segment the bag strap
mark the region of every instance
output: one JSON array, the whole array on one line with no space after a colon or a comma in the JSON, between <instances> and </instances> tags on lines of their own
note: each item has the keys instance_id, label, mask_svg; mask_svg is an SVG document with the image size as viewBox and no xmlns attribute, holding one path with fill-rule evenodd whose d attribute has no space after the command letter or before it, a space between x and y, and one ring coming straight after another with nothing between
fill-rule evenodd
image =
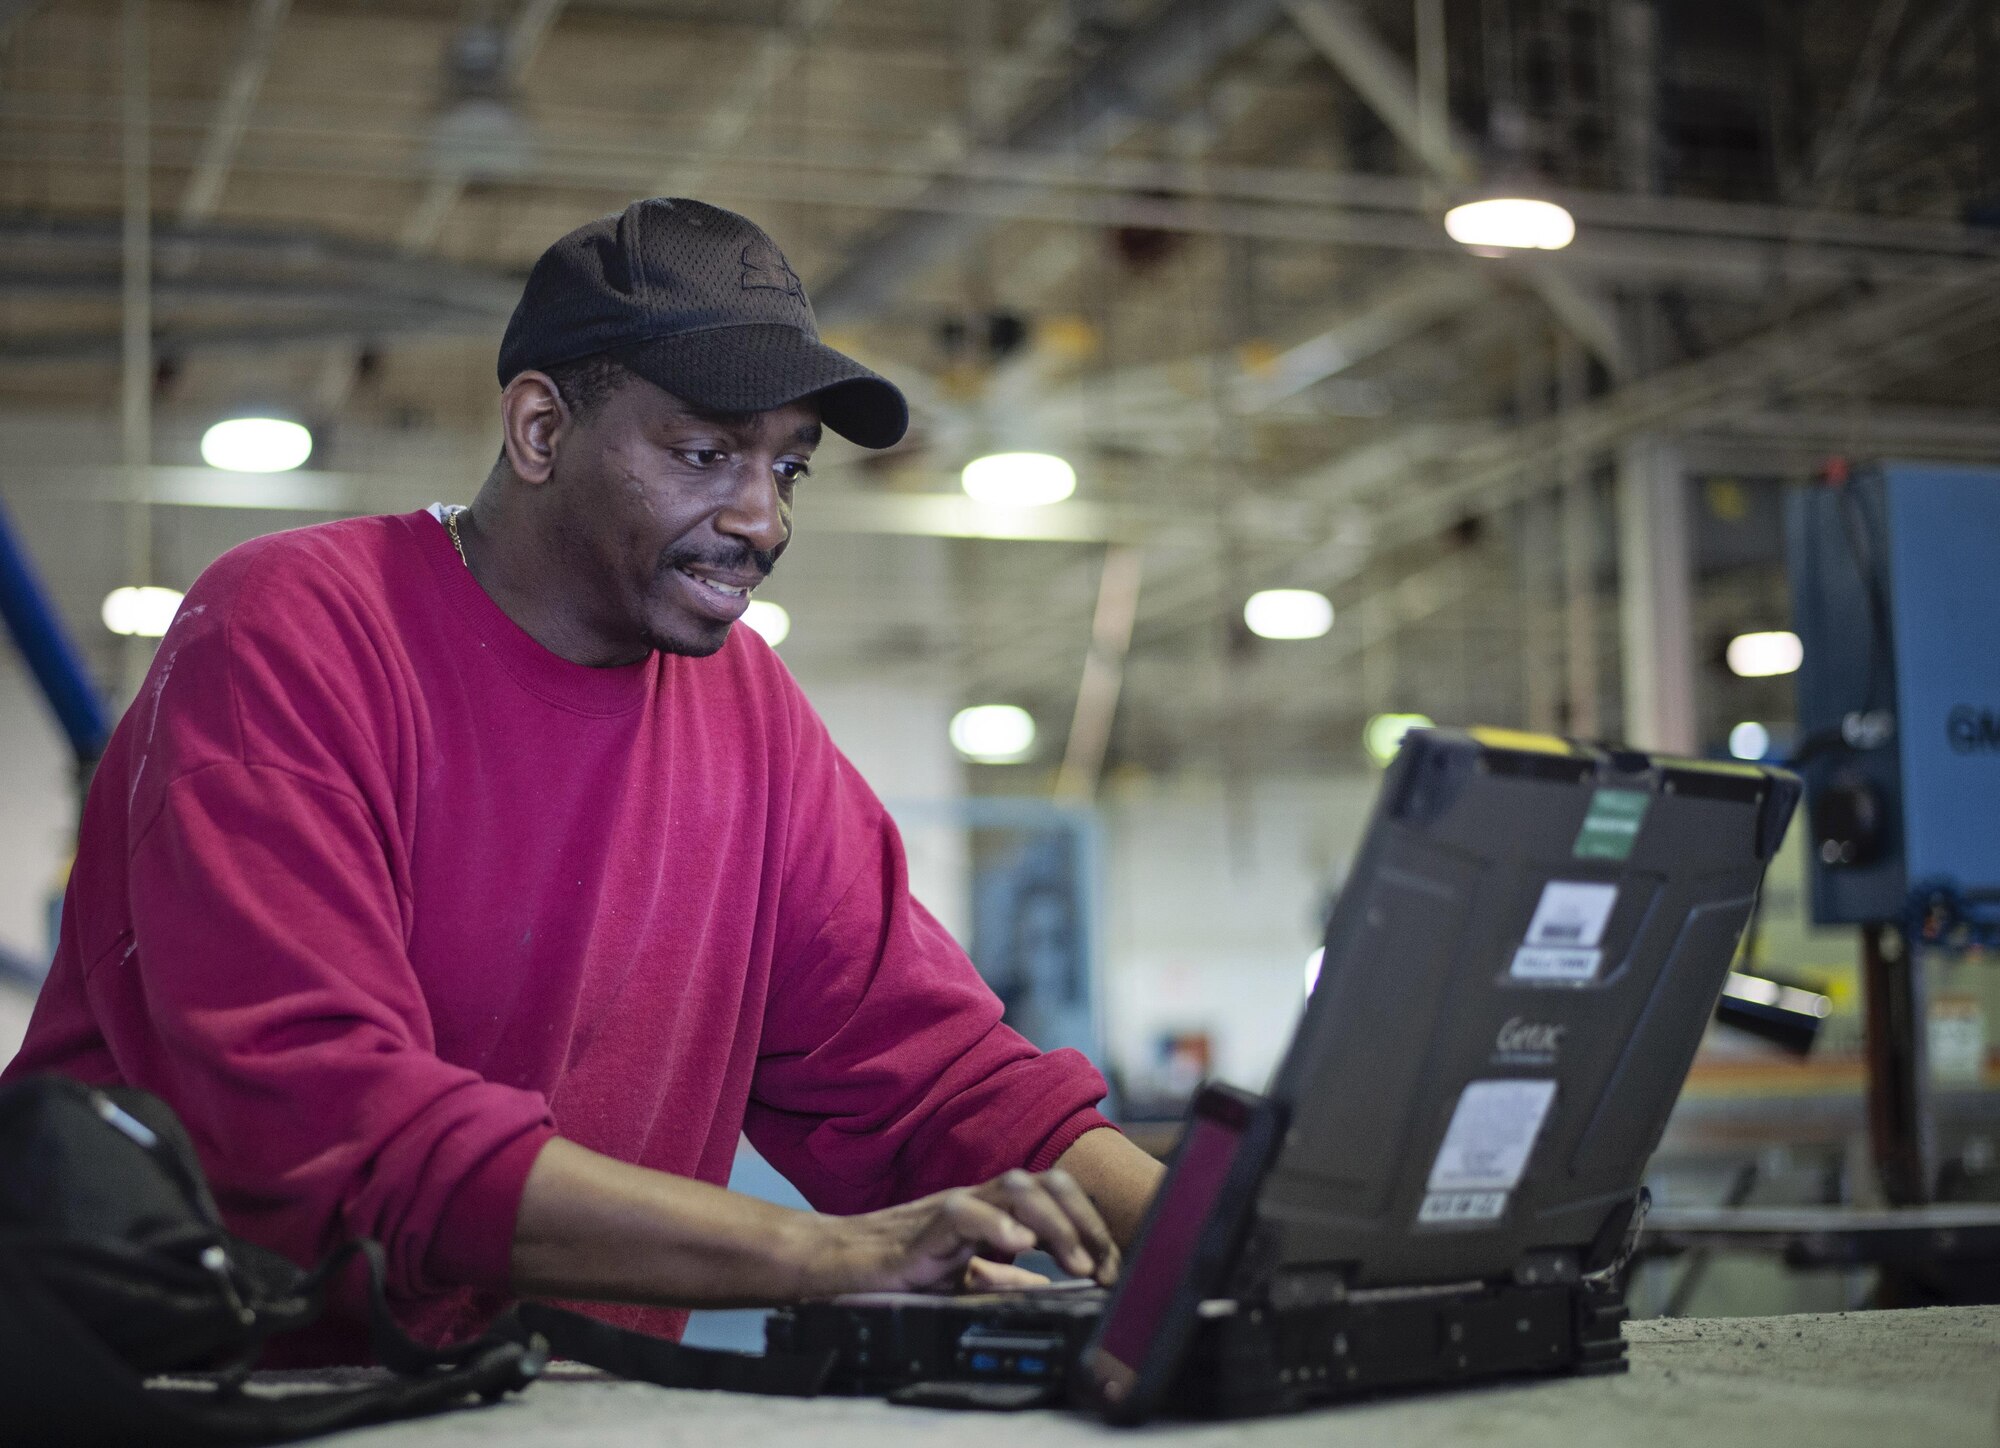
<instances>
[{"instance_id":1,"label":"bag strap","mask_svg":"<svg viewBox=\"0 0 2000 1448\"><path fill-rule=\"evenodd\" d=\"M536 1349L531 1330L525 1329L512 1312L502 1314L484 1334L468 1341L437 1348L424 1346L407 1335L396 1321L386 1297L387 1270L385 1252L378 1242L366 1238L352 1240L334 1249L300 1282L296 1293L315 1304L314 1317L324 1303L332 1280L357 1257L363 1262L367 1283L370 1346L378 1362L401 1375L418 1375L458 1365L501 1346L511 1344L529 1352ZM540 1350L545 1361L547 1354L545 1345Z\"/></svg>"},{"instance_id":2,"label":"bag strap","mask_svg":"<svg viewBox=\"0 0 2000 1448\"><path fill-rule=\"evenodd\" d=\"M504 1341L482 1346L457 1368L348 1389L274 1397L240 1392L227 1382L219 1386L152 1387L102 1343L10 1253L0 1252L0 1377L10 1441L63 1444L67 1448L125 1448L134 1443L180 1448L271 1443L442 1411L476 1398L491 1401L539 1377L546 1360L538 1344Z\"/></svg>"},{"instance_id":3,"label":"bag strap","mask_svg":"<svg viewBox=\"0 0 2000 1448\"><path fill-rule=\"evenodd\" d=\"M617 1328L597 1319L542 1303L523 1303L514 1313L526 1329L547 1342L552 1356L577 1361L622 1377L663 1386L791 1397L813 1397L823 1392L838 1358L837 1352L750 1354L689 1346L661 1338Z\"/></svg>"}]
</instances>

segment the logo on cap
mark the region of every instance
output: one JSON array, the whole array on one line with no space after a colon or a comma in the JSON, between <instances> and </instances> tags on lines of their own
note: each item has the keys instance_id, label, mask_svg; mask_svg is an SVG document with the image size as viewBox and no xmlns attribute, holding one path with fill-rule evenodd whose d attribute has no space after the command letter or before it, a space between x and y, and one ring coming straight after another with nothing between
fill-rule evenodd
<instances>
[{"instance_id":1,"label":"logo on cap","mask_svg":"<svg viewBox=\"0 0 2000 1448\"><path fill-rule=\"evenodd\" d=\"M756 288L775 290L800 299L804 295L801 281L775 246L766 239L759 237L748 244L742 249L740 287L745 290Z\"/></svg>"}]
</instances>

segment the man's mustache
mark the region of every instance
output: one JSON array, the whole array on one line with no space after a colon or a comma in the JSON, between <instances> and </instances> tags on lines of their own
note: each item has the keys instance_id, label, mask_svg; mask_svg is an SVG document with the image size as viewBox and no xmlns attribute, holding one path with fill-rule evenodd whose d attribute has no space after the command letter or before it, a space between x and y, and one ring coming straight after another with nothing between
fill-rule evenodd
<instances>
[{"instance_id":1,"label":"man's mustache","mask_svg":"<svg viewBox=\"0 0 2000 1448\"><path fill-rule=\"evenodd\" d=\"M663 556L661 570L692 567L706 568L725 573L740 574L754 569L760 578L768 577L774 569L782 548L775 550L757 550L746 546L738 549L707 551L672 551Z\"/></svg>"}]
</instances>

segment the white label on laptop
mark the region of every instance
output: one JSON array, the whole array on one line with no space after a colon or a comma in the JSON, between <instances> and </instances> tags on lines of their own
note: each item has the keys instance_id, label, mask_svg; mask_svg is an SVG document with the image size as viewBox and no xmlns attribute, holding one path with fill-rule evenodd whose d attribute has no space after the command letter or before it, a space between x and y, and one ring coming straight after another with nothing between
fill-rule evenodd
<instances>
[{"instance_id":1,"label":"white label on laptop","mask_svg":"<svg viewBox=\"0 0 2000 1448\"><path fill-rule=\"evenodd\" d=\"M1484 1192L1428 1192L1423 1199L1418 1216L1418 1224L1429 1225L1492 1221L1499 1219L1504 1213L1509 1194L1504 1191Z\"/></svg>"},{"instance_id":2,"label":"white label on laptop","mask_svg":"<svg viewBox=\"0 0 2000 1448\"><path fill-rule=\"evenodd\" d=\"M1510 966L1510 975L1518 979L1539 980L1586 981L1596 976L1603 952L1596 948L1568 948L1525 945L1516 950Z\"/></svg>"},{"instance_id":3,"label":"white label on laptop","mask_svg":"<svg viewBox=\"0 0 2000 1448\"><path fill-rule=\"evenodd\" d=\"M1557 880L1546 883L1527 932L1526 941L1514 954L1508 973L1518 979L1573 981L1589 980L1597 974L1603 954L1598 947L1617 896L1617 887L1611 884Z\"/></svg>"},{"instance_id":4,"label":"white label on laptop","mask_svg":"<svg viewBox=\"0 0 2000 1448\"><path fill-rule=\"evenodd\" d=\"M1615 884L1552 880L1546 884L1528 928L1525 943L1531 946L1585 948L1598 946L1618 894Z\"/></svg>"},{"instance_id":5,"label":"white label on laptop","mask_svg":"<svg viewBox=\"0 0 2000 1448\"><path fill-rule=\"evenodd\" d=\"M1555 1081L1522 1078L1474 1081L1464 1087L1430 1172L1426 1190L1436 1193L1510 1190L1518 1183L1555 1094Z\"/></svg>"}]
</instances>

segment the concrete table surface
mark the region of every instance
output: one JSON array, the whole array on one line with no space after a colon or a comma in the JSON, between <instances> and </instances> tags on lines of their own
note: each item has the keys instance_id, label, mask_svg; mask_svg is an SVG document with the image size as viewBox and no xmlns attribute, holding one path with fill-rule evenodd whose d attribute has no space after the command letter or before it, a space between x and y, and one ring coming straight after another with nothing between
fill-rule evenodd
<instances>
[{"instance_id":1,"label":"concrete table surface","mask_svg":"<svg viewBox=\"0 0 2000 1448\"><path fill-rule=\"evenodd\" d=\"M740 1444L758 1448L990 1448L1167 1439L1178 1445L1313 1445L1318 1448L1464 1444L1471 1448L1681 1448L1951 1448L2000 1446L2000 1306L1736 1319L1664 1319L1626 1324L1632 1371L1613 1377L1530 1381L1366 1401L1298 1415L1241 1422L1166 1424L1131 1434L1064 1412L986 1414L898 1408L879 1401L839 1398L788 1400L655 1388L558 1366L550 1378L500 1405L343 1434L323 1441L341 1448L568 1448L704 1448Z\"/></svg>"}]
</instances>

